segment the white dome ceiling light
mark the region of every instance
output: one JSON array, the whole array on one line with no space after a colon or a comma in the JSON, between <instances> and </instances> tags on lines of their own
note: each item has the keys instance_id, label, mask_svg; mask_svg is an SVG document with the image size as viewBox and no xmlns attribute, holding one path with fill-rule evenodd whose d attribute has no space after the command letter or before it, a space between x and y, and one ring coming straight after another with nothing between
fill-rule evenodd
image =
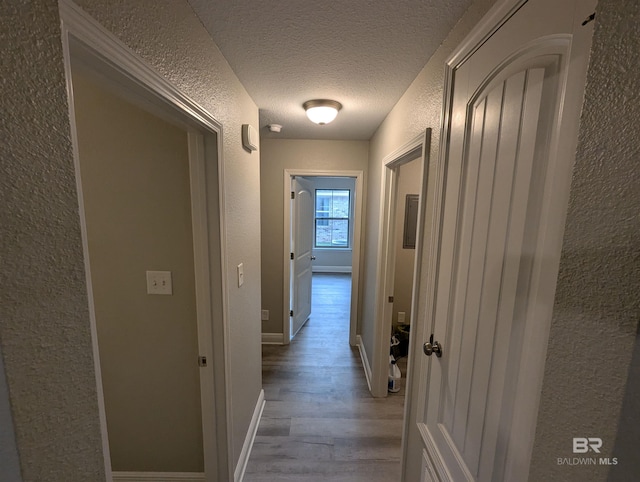
<instances>
[{"instance_id":1,"label":"white dome ceiling light","mask_svg":"<svg viewBox=\"0 0 640 482\"><path fill-rule=\"evenodd\" d=\"M338 112L343 106L337 101L322 99L306 101L303 106L309 119L316 124L323 125L330 123L336 118Z\"/></svg>"}]
</instances>

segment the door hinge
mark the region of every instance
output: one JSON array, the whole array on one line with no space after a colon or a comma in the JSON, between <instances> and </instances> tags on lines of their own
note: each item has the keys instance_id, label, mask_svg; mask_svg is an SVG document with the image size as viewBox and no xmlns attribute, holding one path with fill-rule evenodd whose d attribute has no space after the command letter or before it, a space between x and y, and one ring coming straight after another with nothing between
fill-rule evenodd
<instances>
[{"instance_id":1,"label":"door hinge","mask_svg":"<svg viewBox=\"0 0 640 482\"><path fill-rule=\"evenodd\" d=\"M290 317L293 317L294 315L294 311L292 310L290 310Z\"/></svg>"},{"instance_id":2,"label":"door hinge","mask_svg":"<svg viewBox=\"0 0 640 482\"><path fill-rule=\"evenodd\" d=\"M293 260L294 260L294 254L292 251L290 254L290 259Z\"/></svg>"},{"instance_id":3,"label":"door hinge","mask_svg":"<svg viewBox=\"0 0 640 482\"><path fill-rule=\"evenodd\" d=\"M291 194L291 199L295 199L295 192L292 191Z\"/></svg>"},{"instance_id":4,"label":"door hinge","mask_svg":"<svg viewBox=\"0 0 640 482\"><path fill-rule=\"evenodd\" d=\"M388 298L388 302L391 303L395 302L394 301L394 297L393 296L389 296Z\"/></svg>"},{"instance_id":5,"label":"door hinge","mask_svg":"<svg viewBox=\"0 0 640 482\"><path fill-rule=\"evenodd\" d=\"M207 360L206 356L199 356L198 359L198 363L199 367L206 367L207 365Z\"/></svg>"}]
</instances>

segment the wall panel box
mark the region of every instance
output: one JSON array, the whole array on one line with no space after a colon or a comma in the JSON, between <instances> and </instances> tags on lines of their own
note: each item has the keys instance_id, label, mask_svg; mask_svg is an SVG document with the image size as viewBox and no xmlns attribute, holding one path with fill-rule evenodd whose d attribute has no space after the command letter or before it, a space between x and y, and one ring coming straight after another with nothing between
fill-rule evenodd
<instances>
[{"instance_id":1,"label":"wall panel box","mask_svg":"<svg viewBox=\"0 0 640 482\"><path fill-rule=\"evenodd\" d=\"M243 145L247 150L252 151L257 150L259 141L258 133L251 125L247 124L242 124L242 139Z\"/></svg>"}]
</instances>

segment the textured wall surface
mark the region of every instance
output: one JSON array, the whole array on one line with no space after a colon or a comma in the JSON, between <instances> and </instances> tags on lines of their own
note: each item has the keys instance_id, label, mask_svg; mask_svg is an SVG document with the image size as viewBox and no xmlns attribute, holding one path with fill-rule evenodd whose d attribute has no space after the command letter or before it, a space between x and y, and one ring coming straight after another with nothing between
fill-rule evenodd
<instances>
[{"instance_id":1,"label":"textured wall surface","mask_svg":"<svg viewBox=\"0 0 640 482\"><path fill-rule=\"evenodd\" d=\"M1 2L0 11L1 80L0 115L2 138L0 145L0 227L0 336L24 482L49 481L81 482L105 480L102 452L79 217L66 96L57 1L52 0L26 1ZM4 468L0 466L0 479L4 480Z\"/></svg>"},{"instance_id":2,"label":"textured wall surface","mask_svg":"<svg viewBox=\"0 0 640 482\"><path fill-rule=\"evenodd\" d=\"M83 260L65 88L57 1L51 0L2 2L0 36L2 71L2 160L0 222L2 226L1 252L0 335L25 481L98 481L104 478ZM258 110L186 1L124 1L86 0L78 3L167 79L200 104L223 124L223 153L225 194L229 323L233 456L237 462L261 388L260 315L260 201L259 152L249 153L241 147L241 124L258 125ZM237 289L235 265L244 262L245 284Z\"/></svg>"},{"instance_id":3,"label":"textured wall surface","mask_svg":"<svg viewBox=\"0 0 640 482\"><path fill-rule=\"evenodd\" d=\"M16 442L8 390L5 374L4 364L1 351L0 349L0 427L3 427L0 431L0 477L4 480L15 482L22 482L19 459Z\"/></svg>"},{"instance_id":4,"label":"textured wall surface","mask_svg":"<svg viewBox=\"0 0 640 482\"><path fill-rule=\"evenodd\" d=\"M259 152L248 153L241 146L241 124L250 124L258 128L258 109L186 1L164 0L117 1L99 0L82 0L77 3L162 75L206 109L223 125L223 149L227 255L227 271L230 341L229 347L233 425L232 429L234 461L238 460L261 388L260 278L260 187ZM244 284L239 289L237 284L236 265L244 263Z\"/></svg>"},{"instance_id":5,"label":"textured wall surface","mask_svg":"<svg viewBox=\"0 0 640 482\"><path fill-rule=\"evenodd\" d=\"M640 429L637 410L632 410L633 400L627 398L626 410L620 413L626 390L638 393L638 379L628 375L640 317L640 170L638 164L640 145L640 41L637 28L640 21L640 4L634 0L600 0L598 7L567 220L542 393L530 480L548 480L619 481L636 480L639 474L637 453ZM602 457L618 457L619 464L609 472L609 466L570 466L557 464L557 457L577 457L572 452L572 437L601 437L603 442Z\"/></svg>"},{"instance_id":6,"label":"textured wall surface","mask_svg":"<svg viewBox=\"0 0 640 482\"><path fill-rule=\"evenodd\" d=\"M368 144L366 141L327 141L263 139L261 145L261 168L262 276L262 308L270 310L270 320L263 323L263 333L283 333L283 289L284 283L283 279L284 207L283 203L284 187L284 169L355 170L362 170L365 174L365 189L366 191Z\"/></svg>"}]
</instances>

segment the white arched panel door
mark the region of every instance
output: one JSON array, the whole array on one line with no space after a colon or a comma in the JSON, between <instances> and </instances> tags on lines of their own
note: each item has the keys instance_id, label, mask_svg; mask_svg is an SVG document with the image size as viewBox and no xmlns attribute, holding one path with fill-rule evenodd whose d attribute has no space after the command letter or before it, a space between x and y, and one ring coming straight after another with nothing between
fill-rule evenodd
<instances>
[{"instance_id":1,"label":"white arched panel door","mask_svg":"<svg viewBox=\"0 0 640 482\"><path fill-rule=\"evenodd\" d=\"M314 206L314 195L313 186L311 182L300 177L292 177L292 191L294 195L291 209L293 252L292 261L291 310L293 314L291 318L291 339L295 336L309 318L311 314L312 288L312 261Z\"/></svg>"},{"instance_id":2,"label":"white arched panel door","mask_svg":"<svg viewBox=\"0 0 640 482\"><path fill-rule=\"evenodd\" d=\"M590 35L574 32L581 27L576 17L592 13L593 2L542 0L528 0L515 11L503 8L513 2L502 2L489 15L504 9L503 23L492 34L453 66L447 133L439 175L443 195L436 205L435 219L440 221L436 244L432 251L432 275L427 298L427 329L413 352L417 360L412 383L421 387L415 424L425 451L421 480L480 481L527 480L547 343L548 330L573 161L586 64Z\"/></svg>"}]
</instances>

